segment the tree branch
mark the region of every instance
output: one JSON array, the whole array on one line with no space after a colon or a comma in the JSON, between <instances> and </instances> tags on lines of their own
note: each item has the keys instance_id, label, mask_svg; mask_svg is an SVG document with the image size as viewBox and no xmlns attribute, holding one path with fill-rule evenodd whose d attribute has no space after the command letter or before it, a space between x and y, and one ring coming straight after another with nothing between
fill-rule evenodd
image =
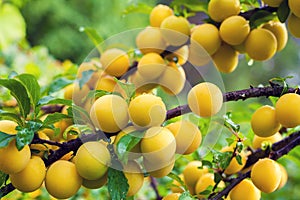
<instances>
[{"instance_id":1,"label":"tree branch","mask_svg":"<svg viewBox=\"0 0 300 200\"><path fill-rule=\"evenodd\" d=\"M274 160L276 160L285 155L289 153L291 150L300 145L300 131L297 131L288 136L282 140L277 142L272 145L271 149L267 149L265 150L259 149L254 152L248 157L247 162L244 168L245 169L249 167L258 161L259 159L269 157ZM241 174L236 178L231 181L229 185L220 192L211 198L208 199L210 200L218 200L222 198L223 196L227 196L232 189L244 179L250 177L251 170L247 172L242 174Z\"/></svg>"},{"instance_id":2,"label":"tree branch","mask_svg":"<svg viewBox=\"0 0 300 200\"><path fill-rule=\"evenodd\" d=\"M251 87L248 89L241 90L223 93L223 101L226 102L232 101L245 100L249 98L266 97L274 96L275 97L280 97L284 88L281 86L274 85L276 86L256 87ZM182 105L172 109L167 112L167 116L166 118L167 120L187 113L192 112L191 111L188 106L189 105ZM300 90L293 88L288 88L287 92L285 93L295 93L300 94Z\"/></svg>"},{"instance_id":3,"label":"tree branch","mask_svg":"<svg viewBox=\"0 0 300 200\"><path fill-rule=\"evenodd\" d=\"M150 177L150 184L154 191L156 195L156 200L162 200L162 198L159 193L157 187L157 182L155 178L151 176Z\"/></svg>"},{"instance_id":4,"label":"tree branch","mask_svg":"<svg viewBox=\"0 0 300 200\"><path fill-rule=\"evenodd\" d=\"M283 140L272 145L272 151L269 150L263 151L260 149L254 152L249 156L245 167L250 166L254 163L260 158L267 157L272 153L273 157L277 159L287 153L293 148L298 145L299 141L299 131L283 139ZM225 102L243 100L250 98L265 97L273 96L278 97L281 95L284 88L281 86L274 85L276 86L258 87L251 87L248 89L241 90L224 93L223 98ZM45 165L48 166L58 160L66 154L72 151L76 152L83 143L87 141L96 140L115 135L118 133L112 134L108 134L101 132L92 134L84 135L79 138L66 142L59 144L62 147L60 148L49 155L48 159L44 159ZM183 105L172 109L167 112L166 120L185 114L191 112L188 105ZM14 190L14 187L10 184L9 184L0 188L0 193L4 196ZM288 88L287 93L295 93L300 94L300 90L292 88ZM227 193L222 191L223 196L229 193ZM231 185L232 188L236 185ZM42 141L47 143L49 141ZM57 143L52 145L58 145Z\"/></svg>"}]
</instances>

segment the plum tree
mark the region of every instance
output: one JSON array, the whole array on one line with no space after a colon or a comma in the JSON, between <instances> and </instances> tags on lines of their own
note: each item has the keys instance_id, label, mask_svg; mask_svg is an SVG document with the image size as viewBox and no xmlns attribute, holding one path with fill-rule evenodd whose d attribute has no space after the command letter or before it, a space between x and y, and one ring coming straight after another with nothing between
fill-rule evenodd
<instances>
[{"instance_id":1,"label":"plum tree","mask_svg":"<svg viewBox=\"0 0 300 200\"><path fill-rule=\"evenodd\" d=\"M111 38L101 44L102 40L93 29L84 29L96 45L96 50L78 68L64 67L64 73L55 77L48 87L39 85L44 82L29 74L11 74L4 78L0 77L0 84L10 92L11 103L0 103L0 199L15 189L21 192L43 191L43 186L55 199L88 197L89 189L99 189L101 195L114 200L129 198L169 199L251 199L256 200L284 187L288 180L287 168L286 162L296 154L291 150L300 145L299 128L300 123L299 96L299 86L292 87L286 78L277 78L269 80L270 86L262 86L228 92L220 88L221 84L216 77L229 77L227 73L238 73L237 68L240 60L244 59L249 65L255 61L266 61L285 51L289 35L299 38L299 2L292 0L264 1L212 0L208 2L174 1L168 6L159 4L151 10L143 4L135 5L127 9L149 14L149 22L144 29L128 32L129 37ZM257 104L242 108L229 105L230 111L223 104L229 102L257 98ZM289 153L292 155L282 162L278 159ZM145 191L142 187L151 187L154 192ZM245 69L250 73L255 68ZM258 97L267 97L267 101ZM238 74L231 74L239 79Z\"/></svg>"}]
</instances>

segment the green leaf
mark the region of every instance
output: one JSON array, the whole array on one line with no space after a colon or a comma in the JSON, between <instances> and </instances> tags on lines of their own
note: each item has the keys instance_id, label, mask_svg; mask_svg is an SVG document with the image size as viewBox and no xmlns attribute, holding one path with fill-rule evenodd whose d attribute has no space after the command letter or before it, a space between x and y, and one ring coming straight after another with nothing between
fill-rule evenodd
<instances>
[{"instance_id":1,"label":"green leaf","mask_svg":"<svg viewBox=\"0 0 300 200\"><path fill-rule=\"evenodd\" d=\"M226 169L228 167L232 157L232 153L233 153L232 151L224 152L220 152L213 150L213 163L214 163L218 166L223 169Z\"/></svg>"},{"instance_id":2,"label":"green leaf","mask_svg":"<svg viewBox=\"0 0 300 200\"><path fill-rule=\"evenodd\" d=\"M228 146L229 146L235 142L235 139L231 138L226 138L226 139Z\"/></svg>"},{"instance_id":3,"label":"green leaf","mask_svg":"<svg viewBox=\"0 0 300 200\"><path fill-rule=\"evenodd\" d=\"M122 88L125 93L127 97L126 101L128 102L126 103L129 103L131 99L135 96L135 92L136 90L135 85L131 83L124 83L116 78L115 79L115 80L120 87Z\"/></svg>"},{"instance_id":4,"label":"green leaf","mask_svg":"<svg viewBox=\"0 0 300 200\"><path fill-rule=\"evenodd\" d=\"M24 85L19 81L15 79L0 79L0 84L8 89L13 97L17 100L21 115L24 118L26 118L30 111L30 107L31 107L30 103L30 99L27 93L27 91Z\"/></svg>"},{"instance_id":5,"label":"green leaf","mask_svg":"<svg viewBox=\"0 0 300 200\"><path fill-rule=\"evenodd\" d=\"M257 12L251 16L250 21L250 25L251 29L255 28L259 26L264 23L269 22L269 21L274 19L275 18L275 14L272 13L264 10L261 10Z\"/></svg>"},{"instance_id":6,"label":"green leaf","mask_svg":"<svg viewBox=\"0 0 300 200\"><path fill-rule=\"evenodd\" d=\"M241 155L236 155L235 158L240 166L241 165L244 163L242 163L242 159Z\"/></svg>"},{"instance_id":7,"label":"green leaf","mask_svg":"<svg viewBox=\"0 0 300 200\"><path fill-rule=\"evenodd\" d=\"M82 76L79 80L79 84L80 90L83 86L83 85L87 83L90 79L95 71L96 70L87 70L82 72Z\"/></svg>"},{"instance_id":8,"label":"green leaf","mask_svg":"<svg viewBox=\"0 0 300 200\"><path fill-rule=\"evenodd\" d=\"M236 146L237 152L241 153L244 147L244 144L241 142L237 142Z\"/></svg>"},{"instance_id":9,"label":"green leaf","mask_svg":"<svg viewBox=\"0 0 300 200\"><path fill-rule=\"evenodd\" d=\"M240 128L240 125L235 123L235 122L232 121L232 116L231 112L227 112L225 116L224 114L224 120L225 118L224 124L227 128L231 129L236 132L239 132Z\"/></svg>"},{"instance_id":10,"label":"green leaf","mask_svg":"<svg viewBox=\"0 0 300 200\"><path fill-rule=\"evenodd\" d=\"M26 128L23 128L17 132L16 139L16 146L19 151L23 149L25 145L30 144L33 139L34 136L34 132L33 131Z\"/></svg>"},{"instance_id":11,"label":"green leaf","mask_svg":"<svg viewBox=\"0 0 300 200\"><path fill-rule=\"evenodd\" d=\"M110 196L112 200L125 200L129 187L127 179L122 171L117 170L113 168L108 168L108 181L107 186L108 184L108 189Z\"/></svg>"},{"instance_id":12,"label":"green leaf","mask_svg":"<svg viewBox=\"0 0 300 200\"><path fill-rule=\"evenodd\" d=\"M99 44L103 42L104 40L94 28L88 27L80 27L79 30L80 32L84 32L89 38L93 43L98 50L100 54L101 52L102 54L103 50L101 48Z\"/></svg>"},{"instance_id":13,"label":"green leaf","mask_svg":"<svg viewBox=\"0 0 300 200\"><path fill-rule=\"evenodd\" d=\"M116 94L120 96L122 96L118 93L105 91L106 90L93 90L89 91L89 92L86 98L89 99L93 99L101 97L107 95L112 94Z\"/></svg>"},{"instance_id":14,"label":"green leaf","mask_svg":"<svg viewBox=\"0 0 300 200\"><path fill-rule=\"evenodd\" d=\"M221 177L220 173L214 173L214 182L217 184L222 181L222 175Z\"/></svg>"},{"instance_id":15,"label":"green leaf","mask_svg":"<svg viewBox=\"0 0 300 200\"><path fill-rule=\"evenodd\" d=\"M135 13L150 14L150 13L152 9L152 7L145 3L140 3L140 2L136 4L129 4L129 6L127 6L123 12L124 15L129 15L127 14Z\"/></svg>"},{"instance_id":16,"label":"green leaf","mask_svg":"<svg viewBox=\"0 0 300 200\"><path fill-rule=\"evenodd\" d=\"M50 125L55 124L53 123L63 120L61 119L65 119L70 118L70 116L60 113L51 113L53 114L48 114L46 118L43 122L43 125Z\"/></svg>"},{"instance_id":17,"label":"green leaf","mask_svg":"<svg viewBox=\"0 0 300 200\"><path fill-rule=\"evenodd\" d=\"M34 108L37 104L40 98L41 93L40 92L40 86L35 76L34 76L30 74L22 74L15 77L16 78L22 82L22 83L26 88Z\"/></svg>"},{"instance_id":18,"label":"green leaf","mask_svg":"<svg viewBox=\"0 0 300 200\"><path fill-rule=\"evenodd\" d=\"M286 21L290 13L290 9L288 4L288 0L283 0L279 7L278 8L277 12L277 16L280 22L283 23Z\"/></svg>"},{"instance_id":19,"label":"green leaf","mask_svg":"<svg viewBox=\"0 0 300 200\"><path fill-rule=\"evenodd\" d=\"M64 77L60 77L52 81L48 88L48 94L51 94L61 90L68 85L74 82L73 80L70 80Z\"/></svg>"},{"instance_id":20,"label":"green leaf","mask_svg":"<svg viewBox=\"0 0 300 200\"><path fill-rule=\"evenodd\" d=\"M207 160L202 160L201 163L202 161L202 166L207 166L208 168L212 168L213 166L211 162Z\"/></svg>"},{"instance_id":21,"label":"green leaf","mask_svg":"<svg viewBox=\"0 0 300 200\"><path fill-rule=\"evenodd\" d=\"M176 181L183 187L185 191L188 191L187 187L182 179L176 174L172 172L170 172L167 176Z\"/></svg>"},{"instance_id":22,"label":"green leaf","mask_svg":"<svg viewBox=\"0 0 300 200\"><path fill-rule=\"evenodd\" d=\"M32 142L34 135L34 133L38 131L42 126L43 124L39 122L32 121L28 121L25 127L17 127L18 133L17 131L16 140L16 145L18 150L24 149L23 148L24 146L29 144Z\"/></svg>"},{"instance_id":23,"label":"green leaf","mask_svg":"<svg viewBox=\"0 0 300 200\"><path fill-rule=\"evenodd\" d=\"M61 104L69 106L72 106L72 100L63 99L59 98L56 98L52 96L46 96L42 98L41 98L38 103L38 106L40 106L54 104Z\"/></svg>"},{"instance_id":24,"label":"green leaf","mask_svg":"<svg viewBox=\"0 0 300 200\"><path fill-rule=\"evenodd\" d=\"M126 164L128 160L128 155L131 149L133 149L140 141L143 137L145 132L138 131L134 131L125 135L118 141L117 145L117 149L116 151L118 156L122 162Z\"/></svg>"},{"instance_id":25,"label":"green leaf","mask_svg":"<svg viewBox=\"0 0 300 200\"><path fill-rule=\"evenodd\" d=\"M0 187L5 183L8 178L8 175L1 171L0 172ZM1 195L0 197L1 199Z\"/></svg>"},{"instance_id":26,"label":"green leaf","mask_svg":"<svg viewBox=\"0 0 300 200\"><path fill-rule=\"evenodd\" d=\"M194 199L190 193L188 192L190 191L186 191L184 192L180 195L178 200L193 200Z\"/></svg>"},{"instance_id":27,"label":"green leaf","mask_svg":"<svg viewBox=\"0 0 300 200\"><path fill-rule=\"evenodd\" d=\"M22 120L19 116L19 115L13 113L2 111L4 110L0 110L0 118L1 120L5 119L15 121L17 123L19 123L17 124L21 126L23 125L23 121Z\"/></svg>"},{"instance_id":28,"label":"green leaf","mask_svg":"<svg viewBox=\"0 0 300 200\"><path fill-rule=\"evenodd\" d=\"M285 94L288 90L289 86L286 81L288 79L290 79L294 77L292 76L288 76L283 78L282 77L278 77L270 79L269 82L274 85L274 84L277 85L282 86L283 88L282 93L281 91L281 95Z\"/></svg>"},{"instance_id":29,"label":"green leaf","mask_svg":"<svg viewBox=\"0 0 300 200\"><path fill-rule=\"evenodd\" d=\"M15 138L16 137L15 135L11 135L0 131L0 148L6 147L9 143L9 142Z\"/></svg>"},{"instance_id":30,"label":"green leaf","mask_svg":"<svg viewBox=\"0 0 300 200\"><path fill-rule=\"evenodd\" d=\"M79 106L75 105L73 105L72 108L73 115L73 119L74 123L79 124L86 125L90 124L91 126L93 123L90 118L90 116L88 112L86 110Z\"/></svg>"}]
</instances>

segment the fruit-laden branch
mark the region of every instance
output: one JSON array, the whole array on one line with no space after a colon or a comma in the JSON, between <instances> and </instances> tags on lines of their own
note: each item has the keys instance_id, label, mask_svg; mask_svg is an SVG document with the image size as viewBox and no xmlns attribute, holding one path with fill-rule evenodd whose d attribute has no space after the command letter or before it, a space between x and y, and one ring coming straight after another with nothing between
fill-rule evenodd
<instances>
[{"instance_id":1,"label":"fruit-laden branch","mask_svg":"<svg viewBox=\"0 0 300 200\"><path fill-rule=\"evenodd\" d=\"M223 97L225 102L241 100L245 100L249 98L260 97L266 97L273 96L277 97L281 96L282 92L284 88L282 86L272 85L274 86L258 87L251 87L247 89L236 91L228 92L224 93ZM62 147L50 154L48 158L44 160L47 167L53 163L58 160L63 156L71 151L76 152L79 147L84 143L82 142L103 138L103 134L95 133L97 134L92 134L84 135L79 138L62 143ZM293 142L293 137L298 137L293 134L283 140L284 142L275 143L273 146L274 150L272 154L279 156L289 149L283 149L283 147L288 146ZM188 105L183 105L172 109L167 112L166 120L191 112ZM250 166L251 163L255 163L259 158L267 156L265 151L258 150L252 154L248 159L246 166ZM3 186L0 190L0 196L2 193L3 197L14 189L11 184L7 184L9 185ZM300 90L293 88L288 88L287 91L289 93L296 93L300 94ZM105 134L108 136L111 136L115 134ZM278 152L276 154L273 153Z\"/></svg>"},{"instance_id":2,"label":"fruit-laden branch","mask_svg":"<svg viewBox=\"0 0 300 200\"><path fill-rule=\"evenodd\" d=\"M241 90L237 91L227 92L223 94L223 101L226 102L232 101L245 100L249 98L265 97L269 97L271 96L276 97L280 97L284 88L281 86L274 85L276 86L256 87L251 87L248 89ZM186 105L182 105L168 111L167 114L166 120L182 115L191 112L190 108ZM287 93L295 93L300 94L300 90L298 89L292 88L288 88L286 92Z\"/></svg>"},{"instance_id":3,"label":"fruit-laden branch","mask_svg":"<svg viewBox=\"0 0 300 200\"><path fill-rule=\"evenodd\" d=\"M249 156L248 157L247 162L244 168L245 169L246 169L251 166L255 163L260 159L263 158L268 157L274 160L276 160L285 155L289 153L291 150L300 145L300 131L297 131L288 136L282 140L273 144L272 147L265 150L259 149L254 152ZM220 199L224 196L227 196L232 189L244 179L250 177L251 170L247 172L242 174L241 174L236 178L232 179L232 180L228 186L220 192L218 193L214 196L208 199L211 200L216 200Z\"/></svg>"}]
</instances>

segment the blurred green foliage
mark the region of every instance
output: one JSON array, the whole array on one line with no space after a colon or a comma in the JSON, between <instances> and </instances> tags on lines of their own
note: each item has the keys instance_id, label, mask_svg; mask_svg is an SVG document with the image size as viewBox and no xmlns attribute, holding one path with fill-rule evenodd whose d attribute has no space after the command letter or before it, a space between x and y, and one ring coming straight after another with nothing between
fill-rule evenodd
<instances>
[{"instance_id":1,"label":"blurred green foliage","mask_svg":"<svg viewBox=\"0 0 300 200\"><path fill-rule=\"evenodd\" d=\"M33 45L44 45L48 47L51 54L61 60L70 59L77 63L81 63L84 59L94 47L94 46L87 36L79 31L81 26L95 28L100 35L105 39L120 32L130 29L144 27L148 22L148 15L138 10L135 13L125 14L126 8L130 6L134 9L134 5L146 2L150 6L155 4L155 1L120 0L91 0L87 1L75 0L70 1L66 0L57 0L53 1L45 0L40 0L36 1L28 1L21 9L27 25L27 33L29 42Z\"/></svg>"}]
</instances>

